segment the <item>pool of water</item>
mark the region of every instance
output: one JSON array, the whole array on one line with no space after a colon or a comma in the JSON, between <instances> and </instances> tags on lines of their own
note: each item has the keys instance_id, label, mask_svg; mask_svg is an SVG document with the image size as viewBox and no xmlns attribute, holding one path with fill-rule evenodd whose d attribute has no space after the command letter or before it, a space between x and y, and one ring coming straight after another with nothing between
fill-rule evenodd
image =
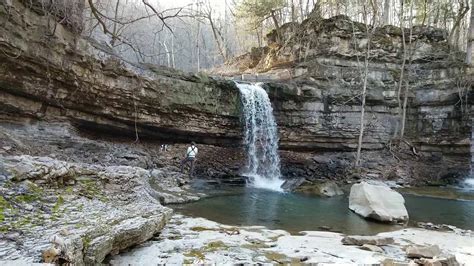
<instances>
[{"instance_id":1,"label":"pool of water","mask_svg":"<svg viewBox=\"0 0 474 266\"><path fill-rule=\"evenodd\" d=\"M186 215L197 217L203 217L221 223L232 225L261 225L273 229L282 229L294 233L302 231L319 230L329 227L333 231L337 231L349 234L360 234L365 235L404 228L399 225L389 225L366 220L348 209L348 199L347 195L329 198L324 198L294 193L282 193L252 188L244 188L221 189L210 196L197 202L173 206L177 211ZM450 224L460 228L474 230L474 201L468 200L456 200L404 194L406 205L410 218L410 225L419 222L431 222L435 224Z\"/></svg>"}]
</instances>

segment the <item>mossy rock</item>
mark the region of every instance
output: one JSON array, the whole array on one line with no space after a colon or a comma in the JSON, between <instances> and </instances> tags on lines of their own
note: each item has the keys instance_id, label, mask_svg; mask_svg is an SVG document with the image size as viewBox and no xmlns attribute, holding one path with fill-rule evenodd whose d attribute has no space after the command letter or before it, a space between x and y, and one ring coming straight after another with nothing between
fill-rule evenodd
<instances>
[{"instance_id":1,"label":"mossy rock","mask_svg":"<svg viewBox=\"0 0 474 266\"><path fill-rule=\"evenodd\" d=\"M194 226L196 227L191 227L190 230L193 231L197 232L208 231L217 231L217 229L210 228L198 226Z\"/></svg>"},{"instance_id":2,"label":"mossy rock","mask_svg":"<svg viewBox=\"0 0 474 266\"><path fill-rule=\"evenodd\" d=\"M286 263L291 262L291 259L286 256L286 255L279 253L271 251L267 251L266 253L265 251L265 257L271 261L273 262L282 263Z\"/></svg>"},{"instance_id":3,"label":"mossy rock","mask_svg":"<svg viewBox=\"0 0 474 266\"><path fill-rule=\"evenodd\" d=\"M202 251L197 249L194 249L190 251L189 252L184 254L184 256L189 257L194 257L199 259L200 260L205 260L205 256L203 252Z\"/></svg>"},{"instance_id":4,"label":"mossy rock","mask_svg":"<svg viewBox=\"0 0 474 266\"><path fill-rule=\"evenodd\" d=\"M214 242L210 242L204 247L204 251L209 252L220 250L227 250L229 248L224 242L220 241L212 241Z\"/></svg>"}]
</instances>

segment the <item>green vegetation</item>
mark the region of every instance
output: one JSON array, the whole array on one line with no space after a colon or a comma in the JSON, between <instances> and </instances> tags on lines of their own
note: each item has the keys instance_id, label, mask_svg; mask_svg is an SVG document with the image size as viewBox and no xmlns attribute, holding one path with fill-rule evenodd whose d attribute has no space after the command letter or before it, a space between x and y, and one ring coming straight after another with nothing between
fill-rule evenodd
<instances>
[{"instance_id":1,"label":"green vegetation","mask_svg":"<svg viewBox=\"0 0 474 266\"><path fill-rule=\"evenodd\" d=\"M277 15L276 13L280 10L284 8L286 3L284 0L244 0L240 2L237 8L237 16L243 18L247 18L252 28L257 28L262 23L265 18L272 17L275 28L279 28Z\"/></svg>"},{"instance_id":2,"label":"green vegetation","mask_svg":"<svg viewBox=\"0 0 474 266\"><path fill-rule=\"evenodd\" d=\"M212 241L214 242L210 242L201 248L199 249L193 249L190 251L184 254L185 257L193 257L199 259L200 261L204 261L205 259L205 253L210 252L212 252L222 250L226 250L229 248L224 242L220 241ZM185 258L184 263L185 264L192 264L193 262L192 260L186 259Z\"/></svg>"},{"instance_id":3,"label":"green vegetation","mask_svg":"<svg viewBox=\"0 0 474 266\"><path fill-rule=\"evenodd\" d=\"M90 199L97 199L101 201L107 201L107 198L103 193L101 189L102 185L98 181L91 179L80 179L79 181L80 191L79 189L79 194Z\"/></svg>"},{"instance_id":4,"label":"green vegetation","mask_svg":"<svg viewBox=\"0 0 474 266\"><path fill-rule=\"evenodd\" d=\"M40 200L40 196L36 194L32 193L33 194L26 194L15 196L15 201L21 202L25 202L27 203L36 201Z\"/></svg>"},{"instance_id":5,"label":"green vegetation","mask_svg":"<svg viewBox=\"0 0 474 266\"><path fill-rule=\"evenodd\" d=\"M224 242L220 241L212 241L214 242L210 242L204 247L204 251L209 252L211 252L219 250L227 250L229 248Z\"/></svg>"},{"instance_id":6,"label":"green vegetation","mask_svg":"<svg viewBox=\"0 0 474 266\"><path fill-rule=\"evenodd\" d=\"M85 235L86 236L82 237L83 246L83 250L85 250L89 247L92 240L90 237L91 236Z\"/></svg>"},{"instance_id":7,"label":"green vegetation","mask_svg":"<svg viewBox=\"0 0 474 266\"><path fill-rule=\"evenodd\" d=\"M194 249L190 251L189 252L184 254L184 256L189 257L194 257L199 259L200 260L205 260L205 256L201 250ZM194 262L186 263L185 261L185 264L189 264Z\"/></svg>"},{"instance_id":8,"label":"green vegetation","mask_svg":"<svg viewBox=\"0 0 474 266\"><path fill-rule=\"evenodd\" d=\"M271 251L267 252L265 252L265 257L270 260L278 263L282 263L288 261L289 259L286 255L279 253Z\"/></svg>"},{"instance_id":9,"label":"green vegetation","mask_svg":"<svg viewBox=\"0 0 474 266\"><path fill-rule=\"evenodd\" d=\"M217 229L210 228L198 226L194 227L191 227L190 230L198 232L207 231L217 231Z\"/></svg>"},{"instance_id":10,"label":"green vegetation","mask_svg":"<svg viewBox=\"0 0 474 266\"><path fill-rule=\"evenodd\" d=\"M5 216L4 214L6 209L10 209L11 207L10 203L2 196L0 196L0 222L3 222L5 218Z\"/></svg>"},{"instance_id":11,"label":"green vegetation","mask_svg":"<svg viewBox=\"0 0 474 266\"><path fill-rule=\"evenodd\" d=\"M270 246L270 242L268 242L257 240L250 240L250 243L241 245L242 248L244 248L252 250L256 250L264 248L269 248Z\"/></svg>"},{"instance_id":12,"label":"green vegetation","mask_svg":"<svg viewBox=\"0 0 474 266\"><path fill-rule=\"evenodd\" d=\"M53 213L57 213L58 212L60 207L64 204L64 198L60 195L59 195L57 200L53 208Z\"/></svg>"}]
</instances>

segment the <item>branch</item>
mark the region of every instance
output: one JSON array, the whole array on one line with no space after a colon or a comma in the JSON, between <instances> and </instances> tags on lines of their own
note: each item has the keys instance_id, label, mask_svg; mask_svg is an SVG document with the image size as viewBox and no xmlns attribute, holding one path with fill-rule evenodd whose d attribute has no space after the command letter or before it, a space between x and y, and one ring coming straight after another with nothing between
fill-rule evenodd
<instances>
[{"instance_id":1,"label":"branch","mask_svg":"<svg viewBox=\"0 0 474 266\"><path fill-rule=\"evenodd\" d=\"M152 10L155 14L162 22L164 27L166 27L169 31L173 33L173 31L169 25L167 24L165 20L170 18L177 17L179 13L183 10L183 7L179 8L177 12L173 15L165 16L163 16L163 14L158 12L151 4L149 4L147 0L142 0L143 4L144 4Z\"/></svg>"}]
</instances>

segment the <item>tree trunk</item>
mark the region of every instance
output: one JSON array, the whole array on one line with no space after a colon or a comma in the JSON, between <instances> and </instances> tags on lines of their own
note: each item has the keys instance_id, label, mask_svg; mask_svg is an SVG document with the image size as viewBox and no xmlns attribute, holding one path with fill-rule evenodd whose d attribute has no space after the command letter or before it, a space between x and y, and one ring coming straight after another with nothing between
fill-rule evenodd
<instances>
[{"instance_id":1,"label":"tree trunk","mask_svg":"<svg viewBox=\"0 0 474 266\"><path fill-rule=\"evenodd\" d=\"M275 11L272 10L271 13L271 17L273 21L275 28L275 29L277 36L277 42L280 43L282 39L282 38L278 21L278 19L277 19Z\"/></svg>"},{"instance_id":2,"label":"tree trunk","mask_svg":"<svg viewBox=\"0 0 474 266\"><path fill-rule=\"evenodd\" d=\"M209 21L213 35L215 41L218 49L219 54L221 55L224 61L224 63L227 59L226 49L225 45L225 41L221 33L216 27L212 18L212 15L209 13L207 17Z\"/></svg>"},{"instance_id":3,"label":"tree trunk","mask_svg":"<svg viewBox=\"0 0 474 266\"><path fill-rule=\"evenodd\" d=\"M391 0L384 0L384 4L383 19L383 24L386 25L390 24L390 4Z\"/></svg>"},{"instance_id":4,"label":"tree trunk","mask_svg":"<svg viewBox=\"0 0 474 266\"><path fill-rule=\"evenodd\" d=\"M172 66L174 68L176 68L175 59L174 41L174 35L175 34L171 33L171 46Z\"/></svg>"},{"instance_id":5,"label":"tree trunk","mask_svg":"<svg viewBox=\"0 0 474 266\"><path fill-rule=\"evenodd\" d=\"M471 0L471 9L470 24L468 32L467 41L466 59L466 63L470 66L474 66L473 64L473 60L474 40L474 0Z\"/></svg>"},{"instance_id":6,"label":"tree trunk","mask_svg":"<svg viewBox=\"0 0 474 266\"><path fill-rule=\"evenodd\" d=\"M196 50L197 56L196 54L197 64L197 72L200 72L200 43L199 39L201 34L201 29L199 20L197 20L197 25L196 42ZM201 9L199 1L197 4L197 14L199 14L201 13Z\"/></svg>"},{"instance_id":7,"label":"tree trunk","mask_svg":"<svg viewBox=\"0 0 474 266\"><path fill-rule=\"evenodd\" d=\"M171 67L171 55L165 40L162 44L165 50L166 54L167 62L167 66L170 67Z\"/></svg>"},{"instance_id":8,"label":"tree trunk","mask_svg":"<svg viewBox=\"0 0 474 266\"><path fill-rule=\"evenodd\" d=\"M360 128L358 140L357 150L355 163L355 167L359 167L361 162L361 154L362 144L365 127L365 109L366 101L367 87L369 60L371 45L371 39L374 33L376 28L377 14L377 8L374 4L374 2L369 2L372 8L373 14L370 27L368 24L369 22L367 9L366 2L364 2L363 11L364 21L366 25L367 45L366 52L365 50L364 71L362 93L361 97L362 97L361 109L360 120Z\"/></svg>"},{"instance_id":9,"label":"tree trunk","mask_svg":"<svg viewBox=\"0 0 474 266\"><path fill-rule=\"evenodd\" d=\"M397 126L395 131L395 135L399 134L398 133L398 125L402 124L403 114L402 103L401 98L401 94L404 78L404 73L406 61L406 54L407 54L406 50L406 46L404 22L404 0L400 0L400 24L402 39L402 48L403 52L402 59L402 65L401 67L399 80L397 94L398 109L399 117L399 123L397 123Z\"/></svg>"},{"instance_id":10,"label":"tree trunk","mask_svg":"<svg viewBox=\"0 0 474 266\"><path fill-rule=\"evenodd\" d=\"M293 0L290 0L291 4L290 2L291 14L291 22L295 22L297 20L296 17L296 11L295 7L294 2Z\"/></svg>"},{"instance_id":11,"label":"tree trunk","mask_svg":"<svg viewBox=\"0 0 474 266\"><path fill-rule=\"evenodd\" d=\"M455 45L455 44L457 41L458 40L454 40L454 38L456 31L459 27L462 20L469 10L469 7L468 0L466 0L466 4L465 6L464 0L460 2L459 11L458 9L458 14L455 20L452 28L449 35L448 40L450 44Z\"/></svg>"},{"instance_id":12,"label":"tree trunk","mask_svg":"<svg viewBox=\"0 0 474 266\"><path fill-rule=\"evenodd\" d=\"M302 22L303 21L305 17L303 5L303 0L299 0L300 15L301 21L299 22Z\"/></svg>"},{"instance_id":13,"label":"tree trunk","mask_svg":"<svg viewBox=\"0 0 474 266\"><path fill-rule=\"evenodd\" d=\"M362 102L361 106L360 123L360 129L359 133L357 150L355 166L358 167L360 166L361 153L362 143L365 126L364 119L365 119L365 115L366 95L367 90L368 68L368 57L370 53L370 39L369 39L366 52L364 64L364 76L362 92Z\"/></svg>"},{"instance_id":14,"label":"tree trunk","mask_svg":"<svg viewBox=\"0 0 474 266\"><path fill-rule=\"evenodd\" d=\"M403 104L402 124L401 128L400 137L402 138L404 137L406 121L406 116L407 106L409 87L409 73L411 72L407 71L407 77L405 81L404 101ZM410 59L409 61L408 70L410 69L412 63L412 59L413 49L412 44L413 24L413 1L415 0L411 0L410 3L410 8L409 25L410 29L409 40L409 46L410 50L409 55Z\"/></svg>"},{"instance_id":15,"label":"tree trunk","mask_svg":"<svg viewBox=\"0 0 474 266\"><path fill-rule=\"evenodd\" d=\"M117 0L115 9L114 16L113 28L112 33L113 31L111 42L111 46L114 47L117 39L117 28L118 12L119 8L120 0Z\"/></svg>"}]
</instances>

